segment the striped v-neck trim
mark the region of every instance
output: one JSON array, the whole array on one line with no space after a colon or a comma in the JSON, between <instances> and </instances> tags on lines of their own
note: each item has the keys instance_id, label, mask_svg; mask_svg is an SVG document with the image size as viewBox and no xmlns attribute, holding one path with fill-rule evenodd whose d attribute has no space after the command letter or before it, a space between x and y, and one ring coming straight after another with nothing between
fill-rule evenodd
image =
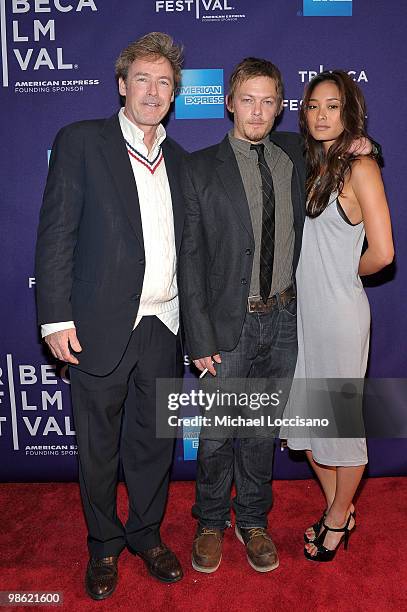
<instances>
[{"instance_id":1,"label":"striped v-neck trim","mask_svg":"<svg viewBox=\"0 0 407 612\"><path fill-rule=\"evenodd\" d=\"M125 139L125 141L128 153L131 157L147 168L151 174L154 174L163 159L163 155L161 145L158 148L157 154L153 160L150 160L138 151Z\"/></svg>"}]
</instances>

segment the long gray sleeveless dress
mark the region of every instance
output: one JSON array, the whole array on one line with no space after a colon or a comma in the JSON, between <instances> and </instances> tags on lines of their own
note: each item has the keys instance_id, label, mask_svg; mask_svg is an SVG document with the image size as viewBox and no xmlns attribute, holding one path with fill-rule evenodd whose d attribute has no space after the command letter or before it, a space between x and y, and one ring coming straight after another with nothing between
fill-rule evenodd
<instances>
[{"instance_id":1,"label":"long gray sleeveless dress","mask_svg":"<svg viewBox=\"0 0 407 612\"><path fill-rule=\"evenodd\" d=\"M365 233L363 222L352 226L339 203L337 192L331 194L328 206L317 218L307 217L305 221L301 253L296 275L298 302L297 307L298 355L294 379L350 378L363 379L366 371L369 345L370 311L368 300L358 273L358 269ZM309 436L310 430L306 430L304 438L290 437L289 428L285 431L289 448L297 450L312 450L315 461L324 465L337 466L354 466L367 464L366 438L320 438ZM290 398L284 416L300 415L304 408Z\"/></svg>"}]
</instances>

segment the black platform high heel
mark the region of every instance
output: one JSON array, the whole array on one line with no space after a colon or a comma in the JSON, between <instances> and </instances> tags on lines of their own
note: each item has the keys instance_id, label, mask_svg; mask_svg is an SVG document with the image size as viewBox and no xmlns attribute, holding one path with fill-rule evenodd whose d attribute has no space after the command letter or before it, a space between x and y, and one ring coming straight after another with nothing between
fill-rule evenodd
<instances>
[{"instance_id":1,"label":"black platform high heel","mask_svg":"<svg viewBox=\"0 0 407 612\"><path fill-rule=\"evenodd\" d=\"M327 514L327 510L325 510L320 519L310 527L314 530L315 536L313 539L310 539L304 531L304 542L307 543L314 543L318 536L322 526ZM355 521L356 519L356 511L354 511L350 513L350 515ZM351 531L354 528L352 527Z\"/></svg>"},{"instance_id":2,"label":"black platform high heel","mask_svg":"<svg viewBox=\"0 0 407 612\"><path fill-rule=\"evenodd\" d=\"M350 521L353 513L350 514L344 527L342 528L332 528L326 525L324 520L323 525L324 528L320 535L312 543L317 547L317 551L314 556L305 549L304 550L304 554L307 559L320 562L328 562L333 560L342 540L344 540L344 549L347 551L350 533L354 529L354 525L351 530L349 527ZM331 550L322 545L328 531L337 532L341 532L345 535L342 536L335 549Z\"/></svg>"},{"instance_id":3,"label":"black platform high heel","mask_svg":"<svg viewBox=\"0 0 407 612\"><path fill-rule=\"evenodd\" d=\"M311 529L312 528L316 536L312 539L309 538L305 532L304 533L304 542L307 543L314 543L319 534L321 528L323 524L325 517L326 519L327 510L325 510L318 521L312 525Z\"/></svg>"}]
</instances>

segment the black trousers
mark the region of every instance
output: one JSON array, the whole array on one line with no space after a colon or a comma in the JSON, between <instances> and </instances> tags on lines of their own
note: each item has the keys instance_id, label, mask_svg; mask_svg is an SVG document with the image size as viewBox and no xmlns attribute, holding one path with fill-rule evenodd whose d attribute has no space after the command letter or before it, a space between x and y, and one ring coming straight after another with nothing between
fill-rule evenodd
<instances>
[{"instance_id":1,"label":"black trousers","mask_svg":"<svg viewBox=\"0 0 407 612\"><path fill-rule=\"evenodd\" d=\"M75 368L70 369L73 411L79 454L79 477L82 501L88 529L88 545L90 554L97 558L118 555L126 545L136 551L145 550L160 544L159 526L163 517L167 496L169 476L174 444L173 440L156 438L156 378L172 378L180 375L182 364L178 338L155 316L144 317L132 333L126 350L119 364L111 374L101 377L88 374ZM117 515L116 499L120 459L122 464L129 497L129 510L127 523L124 527Z\"/></svg>"}]
</instances>

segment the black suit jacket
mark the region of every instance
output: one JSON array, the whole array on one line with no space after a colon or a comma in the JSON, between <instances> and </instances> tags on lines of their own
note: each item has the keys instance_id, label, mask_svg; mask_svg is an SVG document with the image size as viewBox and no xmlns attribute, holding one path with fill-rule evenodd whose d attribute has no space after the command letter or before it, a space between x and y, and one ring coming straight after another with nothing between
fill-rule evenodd
<instances>
[{"instance_id":1,"label":"black suit jacket","mask_svg":"<svg viewBox=\"0 0 407 612\"><path fill-rule=\"evenodd\" d=\"M136 184L117 115L107 119L78 122L65 127L59 132L53 145L47 182L40 217L36 256L36 279L38 318L39 324L73 320L83 351L78 356L80 369L93 374L104 375L112 371L119 361L128 342L138 311L144 276L145 264L142 225ZM172 199L177 254L180 246L184 215L183 199L180 189L179 178L181 162L185 152L177 143L167 137L162 146Z\"/></svg>"},{"instance_id":2,"label":"black suit jacket","mask_svg":"<svg viewBox=\"0 0 407 612\"><path fill-rule=\"evenodd\" d=\"M186 215L180 257L179 285L185 335L190 356L194 359L215 354L221 350L232 350L239 340L247 307L254 253L254 240L249 208L237 162L227 136L220 144L193 153L185 161L182 176L182 186L185 199ZM270 135L271 140L285 151L294 163L291 191L294 218L295 240L293 266L295 271L299 257L305 212L305 168L302 143L299 134L278 132Z\"/></svg>"}]
</instances>

